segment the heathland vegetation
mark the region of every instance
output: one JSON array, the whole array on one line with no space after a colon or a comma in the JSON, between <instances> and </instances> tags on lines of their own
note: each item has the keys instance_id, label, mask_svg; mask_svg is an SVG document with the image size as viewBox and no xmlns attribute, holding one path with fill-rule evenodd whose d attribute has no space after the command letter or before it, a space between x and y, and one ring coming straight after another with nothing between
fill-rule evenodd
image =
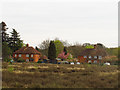
<instances>
[{"instance_id":1,"label":"heathland vegetation","mask_svg":"<svg viewBox=\"0 0 120 90\"><path fill-rule=\"evenodd\" d=\"M63 61L73 61L77 59L81 52L87 48L93 48L93 44L87 43L82 44L76 43L72 45L70 44L66 41L60 40L57 38L52 41L48 39L42 42L37 46L34 48L41 53L41 55L40 59L37 63L33 62L26 62L20 58L18 63L17 61L12 64L8 62L13 58L13 52L14 52L19 49L26 45L20 37L19 33L14 28L10 36L6 31L8 30L7 26L4 21L3 23L2 21L2 58L3 62L2 69L2 82L3 88L15 88L13 87L22 88L102 88L117 88L118 86L118 74L119 72L118 67L120 55L120 47L110 48L107 47L100 43L97 43L99 50L103 50L104 48L105 52L107 52L107 58L102 60L109 62L108 61L112 62L110 66L106 66L101 64L86 64L88 63L77 65L78 64L73 65L67 64L58 64L40 63L45 59L49 59L53 61L51 62L55 62L55 60L59 58Z\"/></svg>"},{"instance_id":2,"label":"heathland vegetation","mask_svg":"<svg viewBox=\"0 0 120 90\"><path fill-rule=\"evenodd\" d=\"M92 65L88 64L80 65L60 64L49 64L31 63L13 63L12 65L8 63L4 62L2 68L3 68L2 71L3 74L2 81L3 88L117 88L118 86L118 66L114 65L108 66Z\"/></svg>"}]
</instances>

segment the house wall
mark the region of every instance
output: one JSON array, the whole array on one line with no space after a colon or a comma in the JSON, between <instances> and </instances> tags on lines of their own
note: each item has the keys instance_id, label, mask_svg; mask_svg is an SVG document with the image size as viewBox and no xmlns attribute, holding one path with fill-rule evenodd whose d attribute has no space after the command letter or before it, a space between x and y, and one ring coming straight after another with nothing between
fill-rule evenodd
<instances>
[{"instance_id":1,"label":"house wall","mask_svg":"<svg viewBox=\"0 0 120 90\"><path fill-rule=\"evenodd\" d=\"M33 58L34 60L34 62L38 62L38 61L40 57L41 56L37 54L33 54L33 57L31 57L31 55L28 56L30 57L26 57L26 54L21 54L21 57L19 57L19 54L17 54L16 53L17 57L15 57L15 54L14 55L13 53L13 58L17 58L23 58L24 60L28 59Z\"/></svg>"},{"instance_id":2,"label":"house wall","mask_svg":"<svg viewBox=\"0 0 120 90\"><path fill-rule=\"evenodd\" d=\"M89 60L88 60L82 56L78 56L78 62L83 63L88 63ZM100 63L100 60L102 64L103 60L94 59L89 61L91 61L91 63L94 63L94 61L97 61L97 63Z\"/></svg>"},{"instance_id":3,"label":"house wall","mask_svg":"<svg viewBox=\"0 0 120 90\"><path fill-rule=\"evenodd\" d=\"M78 62L83 63L85 63L86 59L82 56L78 56Z\"/></svg>"}]
</instances>

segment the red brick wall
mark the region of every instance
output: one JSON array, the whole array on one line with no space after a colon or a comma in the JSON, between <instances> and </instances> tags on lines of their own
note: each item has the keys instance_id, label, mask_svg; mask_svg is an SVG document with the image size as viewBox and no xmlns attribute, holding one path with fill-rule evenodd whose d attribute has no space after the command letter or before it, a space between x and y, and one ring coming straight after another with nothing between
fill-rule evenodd
<instances>
[{"instance_id":1,"label":"red brick wall","mask_svg":"<svg viewBox=\"0 0 120 90\"><path fill-rule=\"evenodd\" d=\"M15 54L14 55L13 53L13 58L17 58L23 58L24 60L28 59L33 58L34 60L34 62L38 62L38 61L40 57L41 56L37 54L33 54L33 57L31 57L31 55L28 56L30 57L26 57L26 54L21 54L21 57L19 57L19 54L17 54L16 53L17 57L15 57Z\"/></svg>"}]
</instances>

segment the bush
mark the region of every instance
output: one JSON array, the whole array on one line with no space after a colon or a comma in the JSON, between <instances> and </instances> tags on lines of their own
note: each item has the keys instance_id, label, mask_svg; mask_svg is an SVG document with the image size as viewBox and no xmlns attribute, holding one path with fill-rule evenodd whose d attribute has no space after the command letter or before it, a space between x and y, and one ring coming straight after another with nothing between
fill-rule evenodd
<instances>
[{"instance_id":1,"label":"bush","mask_svg":"<svg viewBox=\"0 0 120 90\"><path fill-rule=\"evenodd\" d=\"M9 62L10 62L11 59L9 58L4 58L4 61Z\"/></svg>"},{"instance_id":2,"label":"bush","mask_svg":"<svg viewBox=\"0 0 120 90\"><path fill-rule=\"evenodd\" d=\"M43 60L40 60L36 63L42 63Z\"/></svg>"},{"instance_id":3,"label":"bush","mask_svg":"<svg viewBox=\"0 0 120 90\"><path fill-rule=\"evenodd\" d=\"M26 61L22 58L18 58L17 61L18 62L24 62Z\"/></svg>"}]
</instances>

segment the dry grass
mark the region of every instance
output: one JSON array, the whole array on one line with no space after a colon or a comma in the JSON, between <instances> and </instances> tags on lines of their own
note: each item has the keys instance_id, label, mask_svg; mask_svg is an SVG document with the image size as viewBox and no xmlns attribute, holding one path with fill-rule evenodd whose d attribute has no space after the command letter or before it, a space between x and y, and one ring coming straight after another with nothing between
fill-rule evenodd
<instances>
[{"instance_id":1,"label":"dry grass","mask_svg":"<svg viewBox=\"0 0 120 90\"><path fill-rule=\"evenodd\" d=\"M59 64L61 65L53 64L46 64L28 63L22 63L24 64L17 63L13 63L13 65L9 65L9 63L5 63L4 61L2 68L4 69L2 70L3 78L2 76L3 84L2 82L3 88L15 88L13 87L20 88L102 88L117 88L118 84L118 67L116 66L108 66L90 65L65 65Z\"/></svg>"}]
</instances>

